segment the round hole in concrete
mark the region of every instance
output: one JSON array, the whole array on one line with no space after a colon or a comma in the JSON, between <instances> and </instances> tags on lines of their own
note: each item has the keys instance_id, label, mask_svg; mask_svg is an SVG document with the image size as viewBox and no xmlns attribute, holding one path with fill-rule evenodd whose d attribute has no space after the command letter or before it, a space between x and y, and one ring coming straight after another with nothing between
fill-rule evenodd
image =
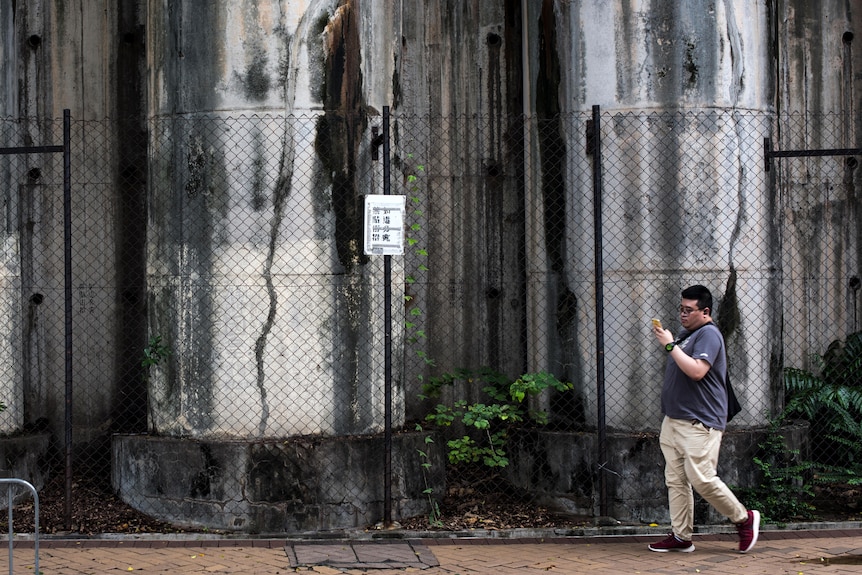
<instances>
[{"instance_id":1,"label":"round hole in concrete","mask_svg":"<svg viewBox=\"0 0 862 575\"><path fill-rule=\"evenodd\" d=\"M34 305L39 305L44 301L44 297L43 294L39 293L35 293L30 296L29 301Z\"/></svg>"},{"instance_id":2,"label":"round hole in concrete","mask_svg":"<svg viewBox=\"0 0 862 575\"><path fill-rule=\"evenodd\" d=\"M500 177L503 173L503 168L498 162L490 161L485 164L484 168L487 176L492 177Z\"/></svg>"},{"instance_id":3,"label":"round hole in concrete","mask_svg":"<svg viewBox=\"0 0 862 575\"><path fill-rule=\"evenodd\" d=\"M854 36L853 32L848 31L842 34L842 42L845 44L849 45L853 40Z\"/></svg>"},{"instance_id":4,"label":"round hole in concrete","mask_svg":"<svg viewBox=\"0 0 862 575\"><path fill-rule=\"evenodd\" d=\"M41 169L37 167L34 167L29 169L27 174L28 178L31 182L35 182L40 180L42 176Z\"/></svg>"},{"instance_id":5,"label":"round hole in concrete","mask_svg":"<svg viewBox=\"0 0 862 575\"><path fill-rule=\"evenodd\" d=\"M27 41L28 47L35 49L40 47L42 42L41 36L37 34L33 34L28 37Z\"/></svg>"},{"instance_id":6,"label":"round hole in concrete","mask_svg":"<svg viewBox=\"0 0 862 575\"><path fill-rule=\"evenodd\" d=\"M491 33L487 35L486 41L489 46L499 46L502 40L499 34Z\"/></svg>"}]
</instances>

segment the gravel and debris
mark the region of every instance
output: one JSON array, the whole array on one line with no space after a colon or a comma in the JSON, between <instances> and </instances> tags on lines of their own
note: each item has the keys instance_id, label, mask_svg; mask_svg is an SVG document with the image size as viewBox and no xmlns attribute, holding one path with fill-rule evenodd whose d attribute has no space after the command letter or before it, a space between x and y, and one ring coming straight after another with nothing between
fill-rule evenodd
<instances>
[{"instance_id":1,"label":"gravel and debris","mask_svg":"<svg viewBox=\"0 0 862 575\"><path fill-rule=\"evenodd\" d=\"M435 524L431 524L427 515L398 520L402 529L418 531L430 530L455 531L472 529L495 530L513 529L572 528L595 525L596 520L592 517L561 514L519 499L518 493L493 476L482 478L472 476L451 484L440 502L440 514ZM39 493L40 511L39 515L40 533L91 536L106 533L130 534L149 533L193 533L194 529L182 529L151 517L130 507L112 492L109 485L77 478L72 483L71 525L66 526L65 481L60 475L49 481ZM817 488L815 521L862 521L862 487L849 485L828 485ZM33 532L33 502L29 497L14 507L13 527L16 533ZM0 531L8 532L5 512L0 517Z\"/></svg>"}]
</instances>

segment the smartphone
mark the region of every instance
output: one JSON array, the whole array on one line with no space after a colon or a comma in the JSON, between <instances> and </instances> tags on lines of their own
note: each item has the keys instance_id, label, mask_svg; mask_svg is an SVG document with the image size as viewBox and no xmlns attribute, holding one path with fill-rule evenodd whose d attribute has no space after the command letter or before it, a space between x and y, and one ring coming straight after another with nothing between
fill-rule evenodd
<instances>
[{"instance_id":1,"label":"smartphone","mask_svg":"<svg viewBox=\"0 0 862 575\"><path fill-rule=\"evenodd\" d=\"M660 320L656 318L652 318L652 323L653 327L660 329L663 329L663 327Z\"/></svg>"}]
</instances>

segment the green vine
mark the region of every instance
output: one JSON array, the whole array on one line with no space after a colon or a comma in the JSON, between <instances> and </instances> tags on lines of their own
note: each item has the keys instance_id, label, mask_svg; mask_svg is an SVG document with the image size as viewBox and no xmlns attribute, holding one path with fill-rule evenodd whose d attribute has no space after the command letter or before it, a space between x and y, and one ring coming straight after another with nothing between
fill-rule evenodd
<instances>
[{"instance_id":1,"label":"green vine","mask_svg":"<svg viewBox=\"0 0 862 575\"><path fill-rule=\"evenodd\" d=\"M426 264L428 253L427 249L421 246L417 236L422 228L421 221L424 216L419 195L420 190L418 173L424 173L424 165L415 165L415 173L408 173L406 177L407 192L412 220L405 238L407 245L420 260L416 270L417 273L426 273L429 269ZM417 276L409 272L405 277L406 288L404 295L405 305L408 310L405 325L408 344L417 345L416 354L426 366L433 366L434 362L424 349L419 348L418 344L427 338L425 331L420 326L422 311L413 295L409 291L409 287L416 284ZM432 464L427 450L417 450L420 459L425 488L422 493L426 496L429 504L428 524L432 527L442 527L440 508L429 480ZM431 436L427 434L424 438L425 445L429 447L435 442ZM422 425L416 424L416 431L423 432ZM421 372L418 377L421 382L425 379ZM407 159L412 160L414 155L408 154Z\"/></svg>"},{"instance_id":2,"label":"green vine","mask_svg":"<svg viewBox=\"0 0 862 575\"><path fill-rule=\"evenodd\" d=\"M407 182L407 196L410 202L412 221L405 239L408 246L413 249L413 253L421 258L416 271L422 273L430 270L426 264L428 253L427 249L418 245L420 240L416 237L422 228L420 220L425 215L421 208L421 200L418 194L420 189L418 183L418 176L414 173L409 173L406 178ZM405 290L404 298L409 310L405 325L408 332L408 342L412 344L418 344L421 340L426 339L426 334L419 324L422 313L422 308L418 306L414 296ZM417 349L416 354L424 361L426 365L433 366L434 362L423 349ZM416 275L408 273L405 278L405 283L410 287L418 281ZM415 166L416 172L422 173L425 169L422 164ZM408 160L413 158L412 154L408 154ZM423 377L420 373L419 377L421 381Z\"/></svg>"}]
</instances>

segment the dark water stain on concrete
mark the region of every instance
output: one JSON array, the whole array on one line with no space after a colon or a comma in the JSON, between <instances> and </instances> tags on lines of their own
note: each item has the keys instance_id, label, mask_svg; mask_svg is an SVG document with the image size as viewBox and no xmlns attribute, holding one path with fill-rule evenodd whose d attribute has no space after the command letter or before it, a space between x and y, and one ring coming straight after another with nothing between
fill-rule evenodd
<instances>
[{"instance_id":1,"label":"dark water stain on concrete","mask_svg":"<svg viewBox=\"0 0 862 575\"><path fill-rule=\"evenodd\" d=\"M348 433L366 428L370 423L368 410L362 408L371 391L364 388L368 383L359 374L362 362L360 333L368 313L367 298L362 292L364 284L360 277L362 267L370 260L363 252L363 197L360 193L360 149L367 126L366 106L362 94L359 6L358 0L342 1L324 30L324 113L317 122L315 149L331 180L331 208L335 222L334 239L338 259L345 277L337 290L339 334L334 343L338 363L339 391L337 404L334 408L335 433Z\"/></svg>"},{"instance_id":2,"label":"dark water stain on concrete","mask_svg":"<svg viewBox=\"0 0 862 575\"><path fill-rule=\"evenodd\" d=\"M834 565L862 565L862 555L841 555L843 556L829 557L822 557L818 559L809 560L810 563L818 563L825 566Z\"/></svg>"}]
</instances>

